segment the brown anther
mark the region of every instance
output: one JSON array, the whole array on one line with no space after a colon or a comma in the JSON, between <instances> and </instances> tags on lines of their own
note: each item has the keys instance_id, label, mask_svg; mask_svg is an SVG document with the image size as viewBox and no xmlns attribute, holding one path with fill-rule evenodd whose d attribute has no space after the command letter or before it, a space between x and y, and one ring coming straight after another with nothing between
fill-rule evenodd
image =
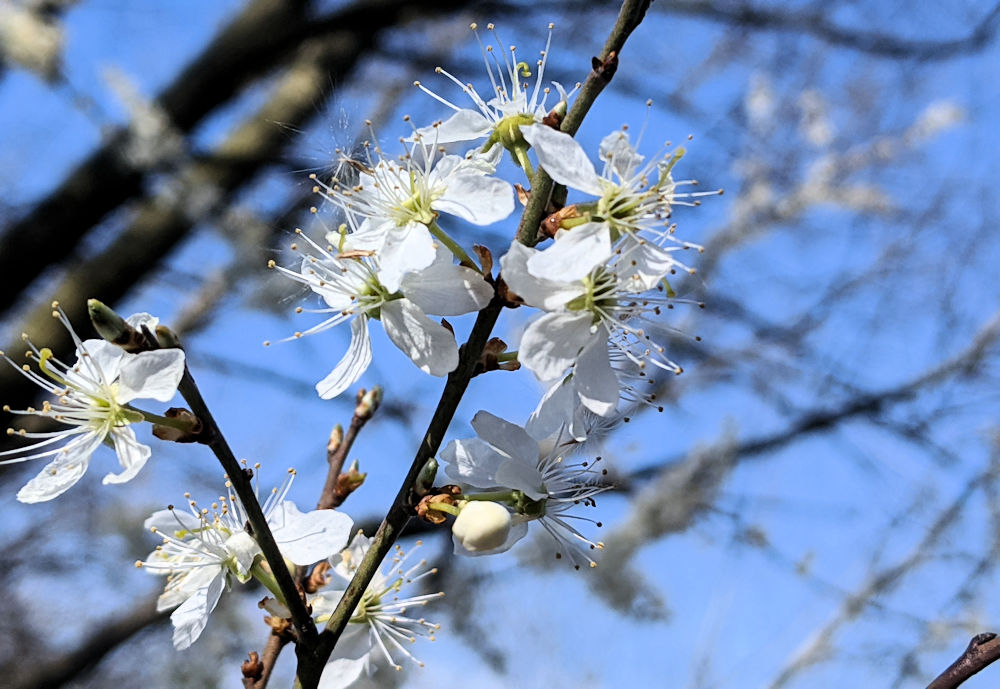
<instances>
[{"instance_id":1,"label":"brown anther","mask_svg":"<svg viewBox=\"0 0 1000 689\"><path fill-rule=\"evenodd\" d=\"M325 560L316 564L305 583L305 591L309 594L313 594L326 585L331 580L327 573L332 566L330 562Z\"/></svg>"},{"instance_id":2,"label":"brown anther","mask_svg":"<svg viewBox=\"0 0 1000 689\"><path fill-rule=\"evenodd\" d=\"M248 659L241 664L241 672L243 677L258 681L262 678L264 669L263 664L258 653L254 651L248 652Z\"/></svg>"},{"instance_id":3,"label":"brown anther","mask_svg":"<svg viewBox=\"0 0 1000 689\"><path fill-rule=\"evenodd\" d=\"M441 321L442 326L446 328L453 336L454 334L454 329L453 327L447 319L442 318Z\"/></svg>"},{"instance_id":4,"label":"brown anther","mask_svg":"<svg viewBox=\"0 0 1000 689\"><path fill-rule=\"evenodd\" d=\"M562 230L562 223L567 220L582 217L576 204L572 204L556 211L552 213L542 221L540 227L545 236L552 238L560 228Z\"/></svg>"}]
</instances>

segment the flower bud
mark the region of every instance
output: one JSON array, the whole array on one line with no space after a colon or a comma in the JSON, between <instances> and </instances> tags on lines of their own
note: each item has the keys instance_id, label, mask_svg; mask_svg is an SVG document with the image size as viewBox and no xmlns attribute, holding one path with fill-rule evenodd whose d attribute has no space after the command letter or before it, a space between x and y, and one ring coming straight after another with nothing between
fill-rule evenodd
<instances>
[{"instance_id":1,"label":"flower bud","mask_svg":"<svg viewBox=\"0 0 1000 689\"><path fill-rule=\"evenodd\" d=\"M470 501L465 504L455 521L452 529L455 539L467 550L471 552L489 551L501 547L507 541L511 526L511 516L509 511L499 503L483 501Z\"/></svg>"}]
</instances>

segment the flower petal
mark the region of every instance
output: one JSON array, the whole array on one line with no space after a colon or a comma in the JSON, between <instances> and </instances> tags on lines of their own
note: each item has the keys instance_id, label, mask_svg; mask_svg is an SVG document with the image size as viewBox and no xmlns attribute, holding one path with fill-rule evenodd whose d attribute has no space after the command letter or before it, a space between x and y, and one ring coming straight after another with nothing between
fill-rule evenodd
<instances>
[{"instance_id":1,"label":"flower petal","mask_svg":"<svg viewBox=\"0 0 1000 689\"><path fill-rule=\"evenodd\" d=\"M171 621L174 627L173 641L174 647L178 650L183 650L191 646L198 638L207 624L209 614L215 609L222 592L225 579L224 573L220 570L207 586L199 589L177 608L171 616Z\"/></svg>"},{"instance_id":2,"label":"flower petal","mask_svg":"<svg viewBox=\"0 0 1000 689\"><path fill-rule=\"evenodd\" d=\"M425 313L443 316L452 316L478 311L486 306L493 297L493 289L478 272L469 268L453 264L449 258L446 262L437 262L418 272L410 272L403 276L400 287L407 298L421 308ZM441 248L450 258L450 252Z\"/></svg>"},{"instance_id":3,"label":"flower petal","mask_svg":"<svg viewBox=\"0 0 1000 689\"><path fill-rule=\"evenodd\" d=\"M447 120L438 125L420 128L416 132L420 137L422 141L428 144L442 144L473 140L487 136L493 125L479 112L467 109L463 109L458 111Z\"/></svg>"},{"instance_id":4,"label":"flower petal","mask_svg":"<svg viewBox=\"0 0 1000 689\"><path fill-rule=\"evenodd\" d=\"M478 170L457 174L449 180L445 193L431 205L436 210L457 216L473 224L482 226L491 224L507 218L514 211L514 198L513 189L510 184L497 178L484 176Z\"/></svg>"},{"instance_id":5,"label":"flower petal","mask_svg":"<svg viewBox=\"0 0 1000 689\"><path fill-rule=\"evenodd\" d=\"M574 370L574 381L577 392L584 406L600 416L609 416L615 412L620 397L619 381L610 364L607 342L596 339L581 352Z\"/></svg>"},{"instance_id":6,"label":"flower petal","mask_svg":"<svg viewBox=\"0 0 1000 689\"><path fill-rule=\"evenodd\" d=\"M551 380L562 375L566 369L576 361L581 349L589 344L598 334L592 331L592 317L589 312L577 313L553 313L545 314L530 324L522 337L519 347L519 361L541 380Z\"/></svg>"},{"instance_id":7,"label":"flower petal","mask_svg":"<svg viewBox=\"0 0 1000 689\"><path fill-rule=\"evenodd\" d=\"M381 308L381 320L388 336L422 371L437 376L445 376L458 366L458 351L454 336L447 328L427 317L419 307L406 298L389 301Z\"/></svg>"},{"instance_id":8,"label":"flower petal","mask_svg":"<svg viewBox=\"0 0 1000 689\"><path fill-rule=\"evenodd\" d=\"M564 307L566 303L585 293L586 289L581 281L561 282L534 275L528 269L528 261L540 252L514 241L509 250L501 259L502 276L506 284L529 305L546 310L554 310Z\"/></svg>"},{"instance_id":9,"label":"flower petal","mask_svg":"<svg viewBox=\"0 0 1000 689\"><path fill-rule=\"evenodd\" d=\"M448 477L458 482L479 488L486 488L498 486L495 477L497 469L507 458L486 442L479 438L453 439L440 454L442 461L446 462L445 472Z\"/></svg>"},{"instance_id":10,"label":"flower petal","mask_svg":"<svg viewBox=\"0 0 1000 689\"><path fill-rule=\"evenodd\" d=\"M559 380L550 386L529 418L525 426L527 432L538 441L548 438L563 430L574 440L582 442L587 437L585 427L580 409L579 398L575 390L574 379L570 378Z\"/></svg>"},{"instance_id":11,"label":"flower petal","mask_svg":"<svg viewBox=\"0 0 1000 689\"><path fill-rule=\"evenodd\" d=\"M588 157L579 144L570 135L541 124L520 127L521 133L534 149L541 165L555 181L575 189L597 196L602 196L603 192L601 181Z\"/></svg>"},{"instance_id":12,"label":"flower petal","mask_svg":"<svg viewBox=\"0 0 1000 689\"><path fill-rule=\"evenodd\" d=\"M88 467L91 455L103 441L103 435L99 433L89 433L66 445L56 458L16 493L18 501L25 503L36 503L53 499L64 492L81 479Z\"/></svg>"},{"instance_id":13,"label":"flower petal","mask_svg":"<svg viewBox=\"0 0 1000 689\"><path fill-rule=\"evenodd\" d=\"M505 420L486 411L478 411L470 423L480 438L507 455L533 467L537 465L539 445L522 427Z\"/></svg>"},{"instance_id":14,"label":"flower petal","mask_svg":"<svg viewBox=\"0 0 1000 689\"><path fill-rule=\"evenodd\" d=\"M283 555L297 565L307 566L324 559L345 547L353 529L353 520L346 514L331 509L317 510L303 514L292 501L284 501L268 517L274 537Z\"/></svg>"},{"instance_id":15,"label":"flower petal","mask_svg":"<svg viewBox=\"0 0 1000 689\"><path fill-rule=\"evenodd\" d=\"M610 230L606 224L593 222L567 230L562 230L558 233L555 243L544 250L536 252L527 261L527 269L533 276L561 282L568 282L580 280L586 276L597 266L605 263L612 253Z\"/></svg>"},{"instance_id":16,"label":"flower petal","mask_svg":"<svg viewBox=\"0 0 1000 689\"><path fill-rule=\"evenodd\" d=\"M628 243L616 261L614 266L621 288L630 292L639 293L652 289L664 278L677 263L672 257L669 252L648 242L628 239Z\"/></svg>"},{"instance_id":17,"label":"flower petal","mask_svg":"<svg viewBox=\"0 0 1000 689\"><path fill-rule=\"evenodd\" d=\"M331 399L337 396L358 380L368 367L372 358L371 344L367 326L368 316L360 315L352 319L351 326L352 336L348 351L327 377L316 384L316 389L321 399Z\"/></svg>"},{"instance_id":18,"label":"flower petal","mask_svg":"<svg viewBox=\"0 0 1000 689\"><path fill-rule=\"evenodd\" d=\"M102 480L102 484L119 484L133 479L145 464L151 455L151 447L138 442L134 432L131 428L126 426L112 429L110 434L120 464L124 470L118 474L108 473Z\"/></svg>"},{"instance_id":19,"label":"flower petal","mask_svg":"<svg viewBox=\"0 0 1000 689\"><path fill-rule=\"evenodd\" d=\"M436 243L426 226L418 223L410 223L404 227L395 229L389 233L378 257L380 261L379 280L389 292L395 292L399 287L401 278L406 272L422 270L431 264L436 257Z\"/></svg>"},{"instance_id":20,"label":"flower petal","mask_svg":"<svg viewBox=\"0 0 1000 689\"><path fill-rule=\"evenodd\" d=\"M169 401L174 395L184 372L185 362L184 352L179 349L163 349L154 351L147 351L128 356L122 363L119 374L118 402L126 403L136 398L151 399L163 402Z\"/></svg>"}]
</instances>

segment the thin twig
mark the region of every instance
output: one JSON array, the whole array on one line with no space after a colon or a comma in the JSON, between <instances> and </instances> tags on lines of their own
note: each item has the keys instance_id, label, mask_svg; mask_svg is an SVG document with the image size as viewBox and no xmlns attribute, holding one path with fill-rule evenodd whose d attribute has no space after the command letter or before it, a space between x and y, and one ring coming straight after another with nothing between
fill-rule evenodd
<instances>
[{"instance_id":1,"label":"thin twig","mask_svg":"<svg viewBox=\"0 0 1000 689\"><path fill-rule=\"evenodd\" d=\"M246 512L251 533L260 548L285 600L298 635L299 645L312 646L317 638L316 627L278 548L251 483L251 475L241 466L213 417L189 371L186 367L178 389L192 411L203 424L202 442L208 446L218 458Z\"/></svg>"},{"instance_id":2,"label":"thin twig","mask_svg":"<svg viewBox=\"0 0 1000 689\"><path fill-rule=\"evenodd\" d=\"M950 666L928 685L927 689L953 689L1000 658L1000 637L994 632L979 634L972 638L968 646L961 656L953 662Z\"/></svg>"}]
</instances>

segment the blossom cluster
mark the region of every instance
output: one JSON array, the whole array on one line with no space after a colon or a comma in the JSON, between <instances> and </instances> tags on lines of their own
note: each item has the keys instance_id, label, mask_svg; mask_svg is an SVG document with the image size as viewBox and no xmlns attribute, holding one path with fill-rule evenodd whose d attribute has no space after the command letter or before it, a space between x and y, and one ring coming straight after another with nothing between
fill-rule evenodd
<instances>
[{"instance_id":1,"label":"blossom cluster","mask_svg":"<svg viewBox=\"0 0 1000 689\"><path fill-rule=\"evenodd\" d=\"M685 151L677 149L645 159L624 128L602 138L595 165L587 151L559 126L577 90L551 82L557 97L543 79L552 36L548 41L533 69L512 50L481 43L491 91L487 96L442 69L437 70L473 103L463 108L417 81L417 87L453 112L448 119L410 129L397 156L387 154L372 130L360 156L341 155L333 176L312 176L315 191L323 200L322 237L297 230L293 262L269 261L270 268L307 288L319 299L321 320L288 339L317 334L349 322L350 342L339 362L315 386L322 399L338 397L361 379L373 359L371 330L380 323L389 339L424 373L444 378L459 366L460 352L451 323L437 319L479 312L489 305L536 310L512 352L493 353L492 369L528 369L544 389L523 426L482 410L470 421L476 437L451 439L438 454L450 483L438 486L432 475L410 508L428 523L450 526L455 554L477 557L505 552L535 527L555 542L555 554L577 568L596 565L601 543L585 532L601 523L582 513L596 507L595 497L612 488L596 459L582 458L586 441L621 418L627 405L654 402L642 388L649 368L681 373L668 351L662 316L678 302L670 276L695 273L678 255L699 246L677 239L671 213L676 205L697 205L701 192L680 190L695 182L674 179L673 170ZM138 313L119 324L146 344L129 350L104 339L81 340L54 304L76 345L75 364L66 364L26 339L38 371L0 355L55 398L38 409L5 410L15 414L41 416L64 427L53 431L8 430L35 442L0 454L0 463L48 458L49 464L17 494L22 502L50 501L81 479L99 445L112 446L123 470L105 476L104 483L123 483L134 477L150 457L152 449L138 440L132 426L148 420L162 439L181 440L197 426L193 413L172 409L162 416L135 405L137 400L171 401L187 373L184 352L170 342L156 342L157 319ZM168 578L157 609L173 610L174 646L183 650L197 641L225 589L254 580L270 591L261 605L276 621L291 617L287 600L249 525L248 511L227 480L225 493L204 507L185 494L186 508L156 511L144 526L163 541L137 566ZM409 613L444 594L402 591L437 571L397 549L388 571L372 578L323 674L320 686L331 689L351 686L383 664L399 669L402 657L419 663L406 646L419 638L433 638L439 626ZM299 573L308 610L319 626L330 620L371 543L345 513L329 508L303 513L287 497L295 472L258 503L289 571ZM480 228L502 223L514 213L516 196L526 203L542 171L574 197L572 203L551 207L535 242L468 250L444 227L454 218ZM493 251L501 254L494 274Z\"/></svg>"}]
</instances>

